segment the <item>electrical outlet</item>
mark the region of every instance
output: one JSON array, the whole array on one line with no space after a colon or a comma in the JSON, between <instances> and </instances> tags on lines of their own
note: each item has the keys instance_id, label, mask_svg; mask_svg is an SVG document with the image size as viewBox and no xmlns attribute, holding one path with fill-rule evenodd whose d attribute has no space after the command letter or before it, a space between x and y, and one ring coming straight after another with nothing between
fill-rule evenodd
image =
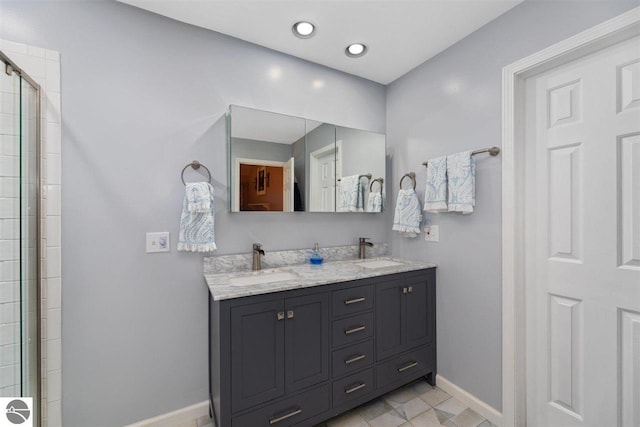
<instances>
[{"instance_id":1,"label":"electrical outlet","mask_svg":"<svg viewBox=\"0 0 640 427\"><path fill-rule=\"evenodd\" d=\"M146 235L146 253L169 252L170 250L170 232L147 232Z\"/></svg>"},{"instance_id":2,"label":"electrical outlet","mask_svg":"<svg viewBox=\"0 0 640 427\"><path fill-rule=\"evenodd\" d=\"M429 225L431 226L427 226L424 228L425 234L425 241L435 242L439 242L439 226L437 225Z\"/></svg>"}]
</instances>

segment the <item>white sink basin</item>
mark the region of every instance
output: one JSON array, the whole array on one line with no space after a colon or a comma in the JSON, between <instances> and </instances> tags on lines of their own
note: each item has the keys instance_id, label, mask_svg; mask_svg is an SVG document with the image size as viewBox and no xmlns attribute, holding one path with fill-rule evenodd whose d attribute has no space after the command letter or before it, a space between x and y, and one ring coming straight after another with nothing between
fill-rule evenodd
<instances>
[{"instance_id":1,"label":"white sink basin","mask_svg":"<svg viewBox=\"0 0 640 427\"><path fill-rule=\"evenodd\" d=\"M296 279L300 277L297 273L285 270L263 270L230 278L229 279L229 284L233 286L242 286L258 284L262 284Z\"/></svg>"},{"instance_id":2,"label":"white sink basin","mask_svg":"<svg viewBox=\"0 0 640 427\"><path fill-rule=\"evenodd\" d=\"M402 263L394 261L388 260L373 260L371 261L367 261L359 263L357 264L360 266L365 268L374 269L390 267L394 266L403 265Z\"/></svg>"}]
</instances>

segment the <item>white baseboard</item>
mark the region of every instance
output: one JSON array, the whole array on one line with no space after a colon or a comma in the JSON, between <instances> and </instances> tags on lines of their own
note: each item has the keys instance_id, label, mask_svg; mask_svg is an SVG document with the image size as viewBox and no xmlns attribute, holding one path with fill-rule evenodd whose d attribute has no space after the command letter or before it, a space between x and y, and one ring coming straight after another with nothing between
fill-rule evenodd
<instances>
[{"instance_id":1,"label":"white baseboard","mask_svg":"<svg viewBox=\"0 0 640 427\"><path fill-rule=\"evenodd\" d=\"M453 397L457 399L498 427L502 427L503 414L494 408L458 386L440 375L436 375L436 385Z\"/></svg>"},{"instance_id":2,"label":"white baseboard","mask_svg":"<svg viewBox=\"0 0 640 427\"><path fill-rule=\"evenodd\" d=\"M131 424L125 427L196 427L207 426L213 423L209 418L209 402L205 401L178 410L155 417Z\"/></svg>"}]
</instances>

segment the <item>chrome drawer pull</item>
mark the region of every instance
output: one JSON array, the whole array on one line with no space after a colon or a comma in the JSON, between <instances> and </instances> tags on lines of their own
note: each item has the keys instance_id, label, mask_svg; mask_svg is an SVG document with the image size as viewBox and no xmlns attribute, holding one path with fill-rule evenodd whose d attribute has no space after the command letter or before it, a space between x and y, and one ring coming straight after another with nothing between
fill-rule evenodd
<instances>
[{"instance_id":1,"label":"chrome drawer pull","mask_svg":"<svg viewBox=\"0 0 640 427\"><path fill-rule=\"evenodd\" d=\"M293 319L295 314L294 315L294 310L290 310L288 311L287 312L287 319Z\"/></svg>"},{"instance_id":2,"label":"chrome drawer pull","mask_svg":"<svg viewBox=\"0 0 640 427\"><path fill-rule=\"evenodd\" d=\"M366 387L366 383L361 383L353 387L345 389L345 393L348 394L352 393Z\"/></svg>"},{"instance_id":3,"label":"chrome drawer pull","mask_svg":"<svg viewBox=\"0 0 640 427\"><path fill-rule=\"evenodd\" d=\"M285 420L301 413L302 413L302 409L299 408L287 414L274 418L270 418L269 423L271 425L272 425Z\"/></svg>"},{"instance_id":4,"label":"chrome drawer pull","mask_svg":"<svg viewBox=\"0 0 640 427\"><path fill-rule=\"evenodd\" d=\"M362 354L361 354L359 355L358 355L346 360L345 361L344 363L348 365L349 364L359 361L366 358L366 355Z\"/></svg>"},{"instance_id":5,"label":"chrome drawer pull","mask_svg":"<svg viewBox=\"0 0 640 427\"><path fill-rule=\"evenodd\" d=\"M367 299L364 297L360 297L358 298L351 299L349 300L345 300L344 303L345 305L349 305L357 303L363 302Z\"/></svg>"},{"instance_id":6,"label":"chrome drawer pull","mask_svg":"<svg viewBox=\"0 0 640 427\"><path fill-rule=\"evenodd\" d=\"M363 331L367 328L363 325L362 326L356 327L352 329L348 329L344 331L345 335L348 335L362 331Z\"/></svg>"},{"instance_id":7,"label":"chrome drawer pull","mask_svg":"<svg viewBox=\"0 0 640 427\"><path fill-rule=\"evenodd\" d=\"M278 321L283 320L285 316L284 312L277 312L277 319Z\"/></svg>"},{"instance_id":8,"label":"chrome drawer pull","mask_svg":"<svg viewBox=\"0 0 640 427\"><path fill-rule=\"evenodd\" d=\"M407 365L403 367L397 369L398 372L402 372L406 370L410 369L417 366L418 364L419 363L414 361Z\"/></svg>"}]
</instances>

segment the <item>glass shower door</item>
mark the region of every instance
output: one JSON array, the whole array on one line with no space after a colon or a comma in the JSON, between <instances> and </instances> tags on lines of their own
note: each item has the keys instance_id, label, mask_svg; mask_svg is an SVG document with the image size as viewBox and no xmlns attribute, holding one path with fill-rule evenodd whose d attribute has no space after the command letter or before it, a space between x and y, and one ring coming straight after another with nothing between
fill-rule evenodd
<instances>
[{"instance_id":1,"label":"glass shower door","mask_svg":"<svg viewBox=\"0 0 640 427\"><path fill-rule=\"evenodd\" d=\"M33 397L34 407L39 407L39 283L39 164L39 89L28 78L5 63L5 57L0 53L1 64L0 77L0 397Z\"/></svg>"}]
</instances>

